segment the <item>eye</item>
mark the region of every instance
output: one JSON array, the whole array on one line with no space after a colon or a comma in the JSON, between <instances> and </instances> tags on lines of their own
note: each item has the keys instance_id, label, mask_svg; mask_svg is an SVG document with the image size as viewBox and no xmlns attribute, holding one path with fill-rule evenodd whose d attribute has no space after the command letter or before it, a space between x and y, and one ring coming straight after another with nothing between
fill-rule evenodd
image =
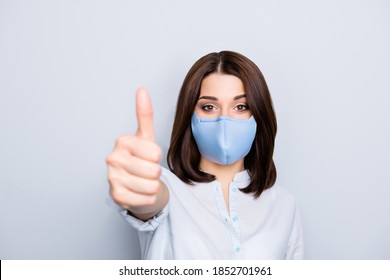
<instances>
[{"instance_id":1,"label":"eye","mask_svg":"<svg viewBox=\"0 0 390 280\"><path fill-rule=\"evenodd\" d=\"M239 104L234 107L239 111L245 111L249 109L249 106L246 104Z\"/></svg>"},{"instance_id":2,"label":"eye","mask_svg":"<svg viewBox=\"0 0 390 280\"><path fill-rule=\"evenodd\" d=\"M212 104L206 104L201 107L203 109L201 110L207 111L211 111L215 109L217 109L215 108L217 107Z\"/></svg>"}]
</instances>

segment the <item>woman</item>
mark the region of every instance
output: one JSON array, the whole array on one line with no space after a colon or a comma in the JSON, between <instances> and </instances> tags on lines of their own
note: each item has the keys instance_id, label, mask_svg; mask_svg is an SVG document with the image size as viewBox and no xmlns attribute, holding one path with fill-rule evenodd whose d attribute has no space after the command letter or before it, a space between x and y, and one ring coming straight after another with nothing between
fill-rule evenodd
<instances>
[{"instance_id":1,"label":"woman","mask_svg":"<svg viewBox=\"0 0 390 280\"><path fill-rule=\"evenodd\" d=\"M137 91L137 115L139 128L136 135L119 137L112 153L107 158L109 183L112 198L122 208L121 213L130 224L139 231L142 259L303 259L303 248L302 231L299 212L295 199L287 190L275 184L276 171L273 159L274 143L277 128L276 119L267 85L261 72L252 61L240 54L228 51L217 53L211 53L199 59L189 71L183 83L178 100L168 157L169 170L160 167L161 149L154 143L153 122L153 111L148 94L143 88Z\"/></svg>"}]
</instances>

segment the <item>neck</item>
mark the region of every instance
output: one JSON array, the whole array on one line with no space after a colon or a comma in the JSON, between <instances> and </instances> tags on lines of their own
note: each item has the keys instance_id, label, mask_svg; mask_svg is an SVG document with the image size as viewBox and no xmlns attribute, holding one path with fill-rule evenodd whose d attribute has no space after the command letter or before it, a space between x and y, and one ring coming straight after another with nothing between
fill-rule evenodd
<instances>
[{"instance_id":1,"label":"neck","mask_svg":"<svg viewBox=\"0 0 390 280\"><path fill-rule=\"evenodd\" d=\"M234 175L239 172L244 170L244 159L241 159L234 163L229 165L222 165L208 161L203 157L201 157L200 166L201 169L206 172L214 175L219 182L224 185L227 184L228 186L230 182L233 181Z\"/></svg>"}]
</instances>

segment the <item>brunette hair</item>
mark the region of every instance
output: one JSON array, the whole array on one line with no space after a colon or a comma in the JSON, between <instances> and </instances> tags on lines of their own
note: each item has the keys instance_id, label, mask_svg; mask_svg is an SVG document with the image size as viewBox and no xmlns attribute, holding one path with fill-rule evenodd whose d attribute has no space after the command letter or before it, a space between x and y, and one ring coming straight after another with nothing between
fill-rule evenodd
<instances>
[{"instance_id":1,"label":"brunette hair","mask_svg":"<svg viewBox=\"0 0 390 280\"><path fill-rule=\"evenodd\" d=\"M248 105L257 124L256 136L250 151L244 160L244 166L249 172L251 181L247 187L240 189L245 193L251 193L254 197L258 198L264 190L273 186L277 175L273 157L275 139L277 128L277 123L270 94L264 78L259 68L250 60L241 54L230 51L224 51L217 53L213 52L202 57L191 68L185 78L179 94L171 138L170 147L168 151L168 165L171 171L185 183L190 184L197 182L210 182L216 179L215 176L198 170L201 156L192 133L191 124L191 119L200 94L201 83L206 76L212 73L220 73L233 75L241 79L246 95Z\"/></svg>"}]
</instances>

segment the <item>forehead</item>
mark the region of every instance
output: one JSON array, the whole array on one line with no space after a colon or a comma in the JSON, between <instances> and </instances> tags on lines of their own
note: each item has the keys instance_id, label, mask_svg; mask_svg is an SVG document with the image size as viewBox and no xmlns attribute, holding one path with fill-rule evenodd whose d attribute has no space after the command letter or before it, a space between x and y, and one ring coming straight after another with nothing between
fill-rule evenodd
<instances>
[{"instance_id":1,"label":"forehead","mask_svg":"<svg viewBox=\"0 0 390 280\"><path fill-rule=\"evenodd\" d=\"M238 95L244 93L244 87L241 79L233 75L217 73L212 73L203 79L201 86L200 93L200 97L205 95L210 96L222 97L224 96L229 97Z\"/></svg>"}]
</instances>

